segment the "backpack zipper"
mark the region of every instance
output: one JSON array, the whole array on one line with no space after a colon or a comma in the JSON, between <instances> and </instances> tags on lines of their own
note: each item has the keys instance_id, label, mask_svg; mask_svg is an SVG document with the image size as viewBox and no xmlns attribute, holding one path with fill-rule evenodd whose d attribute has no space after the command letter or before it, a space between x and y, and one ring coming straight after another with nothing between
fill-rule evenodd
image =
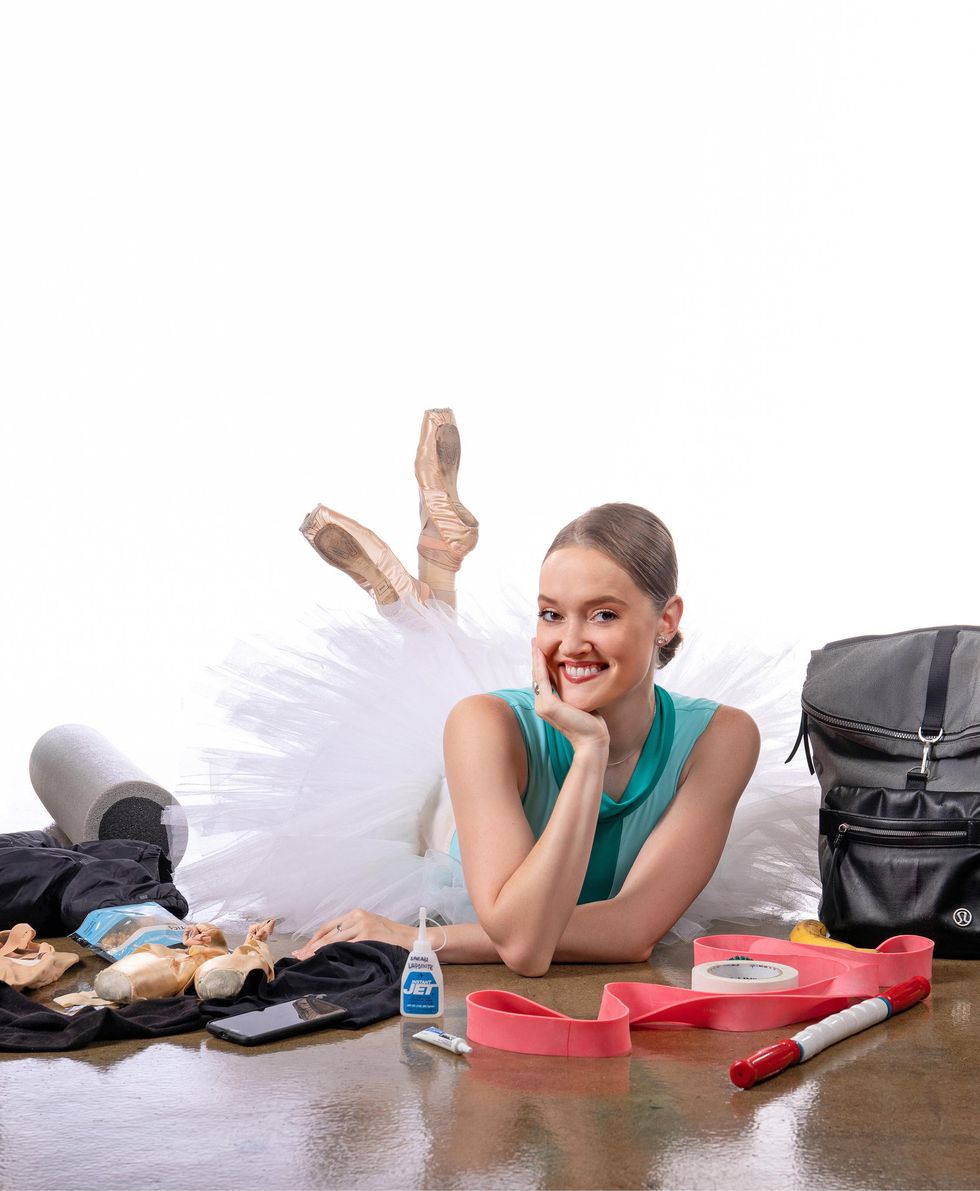
<instances>
[{"instance_id":1,"label":"backpack zipper","mask_svg":"<svg viewBox=\"0 0 980 1191\"><path fill-rule=\"evenodd\" d=\"M819 722L843 729L860 730L865 734L880 735L898 739L917 740L916 734L883 728L879 726L833 716L816 710L805 699L801 699L802 711L799 731L791 752L784 763L791 762L802 743L804 747L807 765L811 775L816 773L809 742L808 721L811 717Z\"/></svg>"},{"instance_id":2,"label":"backpack zipper","mask_svg":"<svg viewBox=\"0 0 980 1191\"><path fill-rule=\"evenodd\" d=\"M802 705L808 717L815 719L819 722L846 729L858 730L868 734L881 735L895 739L918 740L918 735L914 733L884 728L878 725L868 723L835 716L817 710L803 699Z\"/></svg>"},{"instance_id":3,"label":"backpack zipper","mask_svg":"<svg viewBox=\"0 0 980 1191\"><path fill-rule=\"evenodd\" d=\"M835 716L815 708L805 700L801 700L802 707L807 716L821 722L836 727L897 739L916 741L923 739L918 733L908 732L886 728L875 724ZM961 740L980 735L980 732L971 732L965 731L961 733L945 733L943 739L948 740Z\"/></svg>"},{"instance_id":4,"label":"backpack zipper","mask_svg":"<svg viewBox=\"0 0 980 1191\"><path fill-rule=\"evenodd\" d=\"M843 837L852 832L879 837L906 838L937 837L967 837L967 828L957 829L910 830L874 828L840 822L837 829L838 836Z\"/></svg>"}]
</instances>

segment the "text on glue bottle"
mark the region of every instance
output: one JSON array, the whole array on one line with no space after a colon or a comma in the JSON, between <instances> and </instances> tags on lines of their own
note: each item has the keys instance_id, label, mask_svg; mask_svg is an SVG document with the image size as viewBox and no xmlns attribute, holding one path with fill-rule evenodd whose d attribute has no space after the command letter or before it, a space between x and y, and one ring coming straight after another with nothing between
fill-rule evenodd
<instances>
[{"instance_id":1,"label":"text on glue bottle","mask_svg":"<svg viewBox=\"0 0 980 1191\"><path fill-rule=\"evenodd\" d=\"M403 1016L419 1019L438 1017L442 1015L444 993L443 978L438 959L428 940L426 930L426 912L424 907L419 910L419 931L403 971L401 981L400 1011Z\"/></svg>"}]
</instances>

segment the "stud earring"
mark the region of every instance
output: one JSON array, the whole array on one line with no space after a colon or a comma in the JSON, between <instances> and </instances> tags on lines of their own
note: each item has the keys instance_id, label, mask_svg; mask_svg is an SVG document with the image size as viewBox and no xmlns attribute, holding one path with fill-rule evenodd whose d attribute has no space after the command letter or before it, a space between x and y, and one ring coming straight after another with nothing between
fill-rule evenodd
<instances>
[{"instance_id":1,"label":"stud earring","mask_svg":"<svg viewBox=\"0 0 980 1191\"><path fill-rule=\"evenodd\" d=\"M657 636L656 640L656 644L658 647L662 647L668 643L668 639L662 634Z\"/></svg>"}]
</instances>

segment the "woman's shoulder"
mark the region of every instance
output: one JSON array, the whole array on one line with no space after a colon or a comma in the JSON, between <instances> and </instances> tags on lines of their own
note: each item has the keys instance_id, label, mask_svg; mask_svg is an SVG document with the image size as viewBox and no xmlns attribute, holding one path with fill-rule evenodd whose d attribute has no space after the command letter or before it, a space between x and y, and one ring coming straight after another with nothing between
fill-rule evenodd
<instances>
[{"instance_id":1,"label":"woman's shoulder","mask_svg":"<svg viewBox=\"0 0 980 1191\"><path fill-rule=\"evenodd\" d=\"M761 740L759 730L752 716L740 708L722 704L714 704L715 709L691 751L681 781L697 771L716 781L723 779L722 785L731 785L733 792L737 789L736 798L744 788L758 760Z\"/></svg>"},{"instance_id":2,"label":"woman's shoulder","mask_svg":"<svg viewBox=\"0 0 980 1191\"><path fill-rule=\"evenodd\" d=\"M455 704L447 718L444 735L444 747L448 767L452 758L472 764L497 766L503 763L507 770L511 771L519 791L525 790L527 780L527 760L524 731L510 704L495 693L469 695ZM533 711L533 694L529 691L531 706Z\"/></svg>"},{"instance_id":3,"label":"woman's shoulder","mask_svg":"<svg viewBox=\"0 0 980 1191\"><path fill-rule=\"evenodd\" d=\"M716 737L724 737L727 742L742 741L758 750L760 742L760 733L755 721L749 713L739 708L723 704L716 704L716 709L707 728L712 729Z\"/></svg>"},{"instance_id":4,"label":"woman's shoulder","mask_svg":"<svg viewBox=\"0 0 980 1191\"><path fill-rule=\"evenodd\" d=\"M521 739L521 733L518 718L521 712L534 711L534 694L529 688L480 693L467 696L457 702L451 710L446 722L447 737L474 732L512 739Z\"/></svg>"}]
</instances>

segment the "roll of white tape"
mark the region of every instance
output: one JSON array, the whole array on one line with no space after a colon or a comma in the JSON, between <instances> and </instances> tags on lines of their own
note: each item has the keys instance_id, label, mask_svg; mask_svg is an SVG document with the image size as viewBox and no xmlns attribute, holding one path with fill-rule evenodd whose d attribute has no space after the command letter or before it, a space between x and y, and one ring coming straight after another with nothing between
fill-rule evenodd
<instances>
[{"instance_id":1,"label":"roll of white tape","mask_svg":"<svg viewBox=\"0 0 980 1191\"><path fill-rule=\"evenodd\" d=\"M799 972L791 966L772 962L738 958L725 961L712 961L695 966L692 970L691 988L695 991L718 993L759 993L783 991L797 988L799 984Z\"/></svg>"}]
</instances>

